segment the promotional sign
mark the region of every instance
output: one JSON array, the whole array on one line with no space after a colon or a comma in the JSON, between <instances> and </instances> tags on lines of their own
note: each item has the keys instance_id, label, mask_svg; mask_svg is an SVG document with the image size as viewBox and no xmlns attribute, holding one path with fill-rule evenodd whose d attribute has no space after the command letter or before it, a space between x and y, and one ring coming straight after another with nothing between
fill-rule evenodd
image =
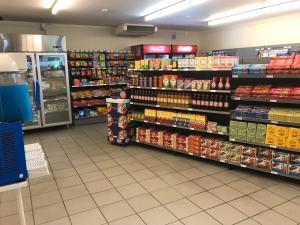
<instances>
[{"instance_id":1,"label":"promotional sign","mask_svg":"<svg viewBox=\"0 0 300 225\"><path fill-rule=\"evenodd\" d=\"M185 53L192 53L196 54L198 49L198 46L196 45L172 45L172 52L173 54L176 53L174 54L178 53L176 54Z\"/></svg>"},{"instance_id":2,"label":"promotional sign","mask_svg":"<svg viewBox=\"0 0 300 225\"><path fill-rule=\"evenodd\" d=\"M143 46L144 54L167 54L171 53L171 45L167 45L153 44L144 44Z\"/></svg>"}]
</instances>

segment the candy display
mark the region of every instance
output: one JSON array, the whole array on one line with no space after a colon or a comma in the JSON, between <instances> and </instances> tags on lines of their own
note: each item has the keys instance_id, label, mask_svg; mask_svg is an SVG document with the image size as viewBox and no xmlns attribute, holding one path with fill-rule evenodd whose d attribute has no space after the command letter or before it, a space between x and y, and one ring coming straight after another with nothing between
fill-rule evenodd
<instances>
[{"instance_id":1,"label":"candy display","mask_svg":"<svg viewBox=\"0 0 300 225\"><path fill-rule=\"evenodd\" d=\"M81 100L73 100L73 107L80 107L93 106L98 105L105 104L105 100L101 99L103 100L99 99L83 99Z\"/></svg>"},{"instance_id":2,"label":"candy display","mask_svg":"<svg viewBox=\"0 0 300 225\"><path fill-rule=\"evenodd\" d=\"M239 85L235 90L235 96L238 97L249 97L258 98L279 99L300 99L300 87L274 87L271 85L257 85L253 86L247 85Z\"/></svg>"},{"instance_id":3,"label":"candy display","mask_svg":"<svg viewBox=\"0 0 300 225\"><path fill-rule=\"evenodd\" d=\"M115 144L123 145L129 143L129 132L128 127L129 123L128 118L128 111L130 99L117 99L107 98L106 101L107 105L107 109L108 115L107 114L108 134L108 139L110 143Z\"/></svg>"},{"instance_id":4,"label":"candy display","mask_svg":"<svg viewBox=\"0 0 300 225\"><path fill-rule=\"evenodd\" d=\"M184 78L180 75L169 75L153 76L131 75L131 85L135 86L146 87L153 87L171 89L200 90L230 90L231 82L229 77L224 77L220 76L220 77L215 76L210 80L201 80L188 78Z\"/></svg>"},{"instance_id":5,"label":"candy display","mask_svg":"<svg viewBox=\"0 0 300 225\"><path fill-rule=\"evenodd\" d=\"M266 64L241 64L233 66L232 71L232 73L237 75L250 74L266 74L267 66Z\"/></svg>"}]
</instances>

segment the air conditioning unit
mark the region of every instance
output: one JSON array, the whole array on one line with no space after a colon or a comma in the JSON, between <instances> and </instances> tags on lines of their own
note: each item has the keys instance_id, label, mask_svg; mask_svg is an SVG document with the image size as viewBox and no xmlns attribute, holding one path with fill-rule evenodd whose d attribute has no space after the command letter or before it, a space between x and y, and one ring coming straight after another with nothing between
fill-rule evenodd
<instances>
[{"instance_id":1,"label":"air conditioning unit","mask_svg":"<svg viewBox=\"0 0 300 225\"><path fill-rule=\"evenodd\" d=\"M123 25L119 25L115 30L115 34L117 35L124 36L145 36L150 35L158 31L158 27L154 26L155 25L143 24L121 24Z\"/></svg>"}]
</instances>

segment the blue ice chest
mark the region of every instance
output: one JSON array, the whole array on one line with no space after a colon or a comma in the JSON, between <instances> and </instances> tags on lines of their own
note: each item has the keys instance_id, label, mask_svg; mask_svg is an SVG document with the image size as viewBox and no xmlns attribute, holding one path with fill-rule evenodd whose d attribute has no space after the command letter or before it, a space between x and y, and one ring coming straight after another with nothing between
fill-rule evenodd
<instances>
[{"instance_id":1,"label":"blue ice chest","mask_svg":"<svg viewBox=\"0 0 300 225\"><path fill-rule=\"evenodd\" d=\"M22 130L22 126L21 122L14 122L12 123L0 123L0 186L17 182L25 180L28 178L28 171L27 173L25 154L23 136Z\"/></svg>"}]
</instances>

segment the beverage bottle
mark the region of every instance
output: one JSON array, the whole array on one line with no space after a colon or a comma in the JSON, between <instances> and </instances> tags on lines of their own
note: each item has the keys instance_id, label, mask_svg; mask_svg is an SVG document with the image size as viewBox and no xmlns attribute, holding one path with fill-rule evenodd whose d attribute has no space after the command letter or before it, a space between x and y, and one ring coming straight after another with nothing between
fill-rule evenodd
<instances>
[{"instance_id":1,"label":"beverage bottle","mask_svg":"<svg viewBox=\"0 0 300 225\"><path fill-rule=\"evenodd\" d=\"M210 85L211 89L215 90L217 87L217 77L213 77L213 79L211 83L211 87Z\"/></svg>"},{"instance_id":2,"label":"beverage bottle","mask_svg":"<svg viewBox=\"0 0 300 225\"><path fill-rule=\"evenodd\" d=\"M196 107L198 109L202 108L201 107L201 95L199 94L197 94Z\"/></svg>"},{"instance_id":3,"label":"beverage bottle","mask_svg":"<svg viewBox=\"0 0 300 225\"><path fill-rule=\"evenodd\" d=\"M218 102L219 98L218 95L215 95L214 100L214 110L218 110Z\"/></svg>"},{"instance_id":4,"label":"beverage bottle","mask_svg":"<svg viewBox=\"0 0 300 225\"><path fill-rule=\"evenodd\" d=\"M131 90L131 94L130 98L133 103L135 100L135 90Z\"/></svg>"},{"instance_id":5,"label":"beverage bottle","mask_svg":"<svg viewBox=\"0 0 300 225\"><path fill-rule=\"evenodd\" d=\"M218 85L218 89L220 90L224 89L223 78L224 77L220 77Z\"/></svg>"},{"instance_id":6,"label":"beverage bottle","mask_svg":"<svg viewBox=\"0 0 300 225\"><path fill-rule=\"evenodd\" d=\"M225 89L228 90L230 90L231 86L230 82L230 78L228 77L227 77L225 85Z\"/></svg>"},{"instance_id":7,"label":"beverage bottle","mask_svg":"<svg viewBox=\"0 0 300 225\"><path fill-rule=\"evenodd\" d=\"M158 92L154 91L153 100L153 104L158 104L157 101L157 93Z\"/></svg>"},{"instance_id":8,"label":"beverage bottle","mask_svg":"<svg viewBox=\"0 0 300 225\"><path fill-rule=\"evenodd\" d=\"M187 93L186 92L184 102L184 106L187 107L189 106L189 94Z\"/></svg>"},{"instance_id":9,"label":"beverage bottle","mask_svg":"<svg viewBox=\"0 0 300 225\"><path fill-rule=\"evenodd\" d=\"M135 100L138 104L140 101L140 91L138 90L136 90L136 95L135 99L137 100Z\"/></svg>"},{"instance_id":10,"label":"beverage bottle","mask_svg":"<svg viewBox=\"0 0 300 225\"><path fill-rule=\"evenodd\" d=\"M205 108L205 95L202 94L201 97L200 104L200 108L203 109Z\"/></svg>"},{"instance_id":11,"label":"beverage bottle","mask_svg":"<svg viewBox=\"0 0 300 225\"><path fill-rule=\"evenodd\" d=\"M229 96L227 95L225 96L224 105L224 111L228 111L229 109Z\"/></svg>"},{"instance_id":12,"label":"beverage bottle","mask_svg":"<svg viewBox=\"0 0 300 225\"><path fill-rule=\"evenodd\" d=\"M218 110L222 111L224 106L224 104L223 95L220 95L218 103Z\"/></svg>"},{"instance_id":13,"label":"beverage bottle","mask_svg":"<svg viewBox=\"0 0 300 225\"><path fill-rule=\"evenodd\" d=\"M177 106L180 107L182 106L182 94L180 93L179 92L178 97Z\"/></svg>"},{"instance_id":14,"label":"beverage bottle","mask_svg":"<svg viewBox=\"0 0 300 225\"><path fill-rule=\"evenodd\" d=\"M176 107L178 106L178 93L175 93L174 96L173 106Z\"/></svg>"},{"instance_id":15,"label":"beverage bottle","mask_svg":"<svg viewBox=\"0 0 300 225\"><path fill-rule=\"evenodd\" d=\"M196 100L197 102L196 98L196 94L192 94L192 108L196 108Z\"/></svg>"},{"instance_id":16,"label":"beverage bottle","mask_svg":"<svg viewBox=\"0 0 300 225\"><path fill-rule=\"evenodd\" d=\"M214 105L214 95L210 95L209 98L209 109L213 109Z\"/></svg>"}]
</instances>

